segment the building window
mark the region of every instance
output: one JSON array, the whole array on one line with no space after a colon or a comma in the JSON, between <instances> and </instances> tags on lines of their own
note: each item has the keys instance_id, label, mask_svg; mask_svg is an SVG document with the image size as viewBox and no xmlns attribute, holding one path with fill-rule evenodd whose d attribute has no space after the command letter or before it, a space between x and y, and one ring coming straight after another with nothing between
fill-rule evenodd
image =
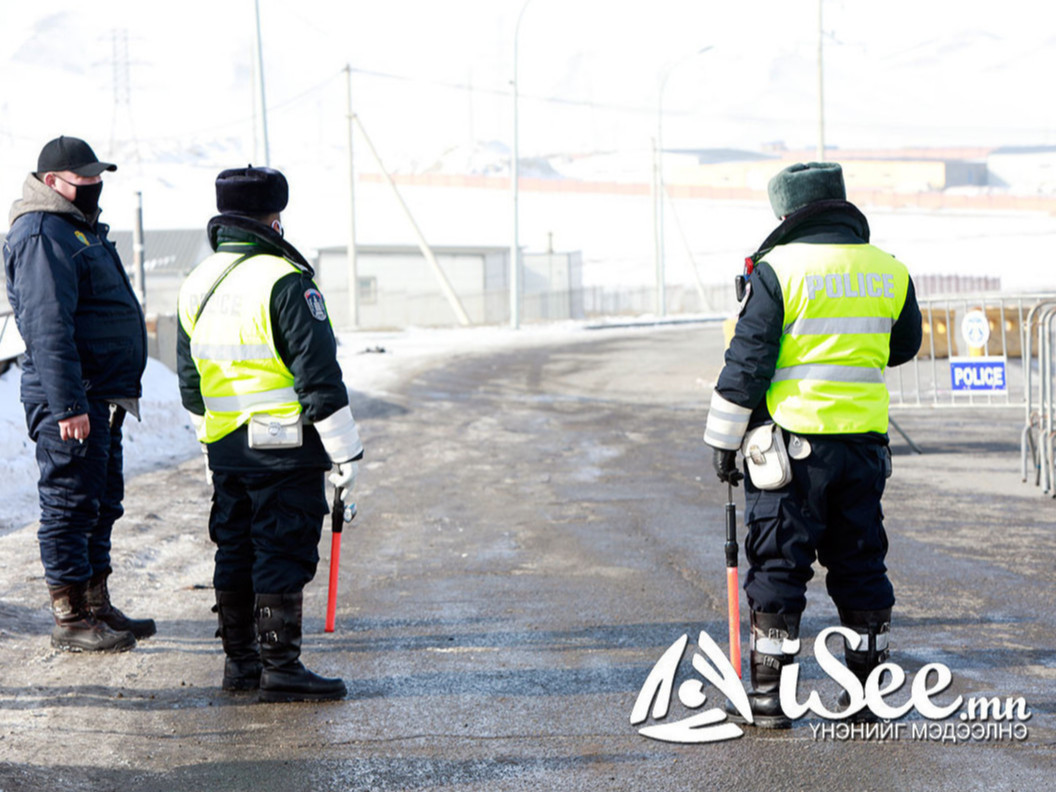
<instances>
[{"instance_id":1,"label":"building window","mask_svg":"<svg viewBox=\"0 0 1056 792\"><path fill-rule=\"evenodd\" d=\"M360 304L368 304L372 305L377 303L377 277L358 277L358 300Z\"/></svg>"}]
</instances>

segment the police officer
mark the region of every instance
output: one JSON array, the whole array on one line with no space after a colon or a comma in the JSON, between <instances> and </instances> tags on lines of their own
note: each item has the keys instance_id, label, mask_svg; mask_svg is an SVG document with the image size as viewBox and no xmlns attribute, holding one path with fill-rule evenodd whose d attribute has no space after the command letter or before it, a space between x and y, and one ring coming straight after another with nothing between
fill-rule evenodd
<instances>
[{"instance_id":1,"label":"police officer","mask_svg":"<svg viewBox=\"0 0 1056 792\"><path fill-rule=\"evenodd\" d=\"M778 688L781 668L797 653L800 621L815 556L826 569L826 588L838 609L841 622L861 637L857 649L845 645L845 662L861 681L888 656L888 633L894 594L884 566L888 543L882 522L881 499L890 466L888 443L888 396L883 369L912 360L920 345L922 329L912 281L904 264L870 244L867 218L846 199L842 170L837 163L813 163L788 166L769 182L770 203L781 223L746 262L747 293L711 400L704 440L714 448L714 463L719 480L736 484L742 475L735 461L746 435L745 454L769 470L785 464L781 451L788 449L786 484L779 476L745 480L748 570L744 586L751 612L750 669L753 690L749 697L756 726L783 729L792 725L780 708Z\"/></svg>"},{"instance_id":2,"label":"police officer","mask_svg":"<svg viewBox=\"0 0 1056 792\"><path fill-rule=\"evenodd\" d=\"M26 351L22 364L21 397L40 472L38 488L41 511L38 539L55 622L50 643L60 651L123 651L157 631L153 619L131 619L111 604L109 590L111 535L115 521L123 514L122 425L127 411L139 418L138 406L146 360L146 332L143 314L115 248L107 237L109 226L99 221L103 172L117 170L114 164L99 161L91 147L79 138L62 136L47 143L39 154L37 168L23 183L23 198L11 207L11 228L4 245L7 292Z\"/></svg>"},{"instance_id":3,"label":"police officer","mask_svg":"<svg viewBox=\"0 0 1056 792\"><path fill-rule=\"evenodd\" d=\"M198 438L205 445L214 493L208 530L216 545L214 579L220 635L226 657L222 687L227 690L257 690L264 701L325 700L346 696L344 681L318 676L300 663L303 587L315 576L323 520L326 513L325 471L333 466L330 481L351 493L363 451L336 355L336 341L322 296L313 281L313 270L301 254L284 239L280 215L288 201L288 181L276 169L251 167L221 171L215 182L218 215L209 221L207 231L214 254L195 267L182 286L178 298L178 370L183 404L194 419Z\"/></svg>"}]
</instances>

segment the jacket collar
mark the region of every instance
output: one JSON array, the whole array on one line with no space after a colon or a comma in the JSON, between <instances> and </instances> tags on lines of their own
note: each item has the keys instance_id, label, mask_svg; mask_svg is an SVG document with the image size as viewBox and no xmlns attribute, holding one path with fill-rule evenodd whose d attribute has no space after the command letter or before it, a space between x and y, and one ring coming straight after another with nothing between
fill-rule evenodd
<instances>
[{"instance_id":1,"label":"jacket collar","mask_svg":"<svg viewBox=\"0 0 1056 792\"><path fill-rule=\"evenodd\" d=\"M248 217L227 213L214 216L208 223L207 230L210 245L215 252L225 243L248 244L260 249L259 253L279 256L287 260L306 273L310 277L314 277L314 270L301 253L272 228Z\"/></svg>"},{"instance_id":2,"label":"jacket collar","mask_svg":"<svg viewBox=\"0 0 1056 792\"><path fill-rule=\"evenodd\" d=\"M97 210L94 217L88 218L73 204L53 189L49 187L40 180L36 174L31 172L27 176L23 184L23 197L12 205L9 216L9 222L13 224L16 219L23 215L35 212L44 212L71 216L72 220L94 227L101 213Z\"/></svg>"},{"instance_id":3,"label":"jacket collar","mask_svg":"<svg viewBox=\"0 0 1056 792\"><path fill-rule=\"evenodd\" d=\"M770 233L756 252L750 258L757 262L776 246L807 238L816 234L830 233L834 231L852 235L865 243L869 241L870 231L867 219L859 209L849 202L842 200L825 200L811 203L785 217L781 224Z\"/></svg>"}]
</instances>

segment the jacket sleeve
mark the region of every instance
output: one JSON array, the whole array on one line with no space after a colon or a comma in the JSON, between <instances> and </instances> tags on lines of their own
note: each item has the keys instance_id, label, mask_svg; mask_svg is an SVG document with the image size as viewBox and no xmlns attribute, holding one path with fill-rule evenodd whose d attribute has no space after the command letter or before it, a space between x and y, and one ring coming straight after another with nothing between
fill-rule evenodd
<instances>
[{"instance_id":1,"label":"jacket sleeve","mask_svg":"<svg viewBox=\"0 0 1056 792\"><path fill-rule=\"evenodd\" d=\"M51 412L60 420L87 412L88 402L82 375L82 368L74 331L79 294L79 277L73 257L57 240L42 232L28 236L13 252L16 259L12 268L13 286L19 296L18 326L37 372Z\"/></svg>"},{"instance_id":2,"label":"jacket sleeve","mask_svg":"<svg viewBox=\"0 0 1056 792\"><path fill-rule=\"evenodd\" d=\"M321 421L350 403L337 358L336 340L328 317L317 318L306 295L312 292L318 294L318 290L310 278L302 274L292 273L278 281L272 291L271 306L274 340L280 356L294 377L294 386L303 409L305 418L314 423Z\"/></svg>"},{"instance_id":3,"label":"jacket sleeve","mask_svg":"<svg viewBox=\"0 0 1056 792\"><path fill-rule=\"evenodd\" d=\"M784 312L784 301L779 281L771 267L764 261L757 264L751 278L751 287L737 322L735 331L725 355L725 365L719 376L715 390L731 403L753 410L762 402L775 371L783 332Z\"/></svg>"},{"instance_id":4,"label":"jacket sleeve","mask_svg":"<svg viewBox=\"0 0 1056 792\"><path fill-rule=\"evenodd\" d=\"M734 334L725 356L725 364L712 395L703 440L713 448L732 451L738 448L752 420L758 423L766 420L768 413L764 398L775 370L783 331L783 300L780 285L771 267L761 261L755 268Z\"/></svg>"},{"instance_id":5,"label":"jacket sleeve","mask_svg":"<svg viewBox=\"0 0 1056 792\"><path fill-rule=\"evenodd\" d=\"M185 409L195 415L205 415L205 407L200 388L200 376L192 357L191 352L189 335L183 326L182 321L178 320L177 325L176 349L177 355L177 370L182 403Z\"/></svg>"},{"instance_id":6,"label":"jacket sleeve","mask_svg":"<svg viewBox=\"0 0 1056 792\"><path fill-rule=\"evenodd\" d=\"M892 367L901 365L913 359L919 350L922 342L922 317L915 294L915 287L911 278L908 280L907 296L901 312L893 326L890 338L890 353L888 366Z\"/></svg>"}]
</instances>

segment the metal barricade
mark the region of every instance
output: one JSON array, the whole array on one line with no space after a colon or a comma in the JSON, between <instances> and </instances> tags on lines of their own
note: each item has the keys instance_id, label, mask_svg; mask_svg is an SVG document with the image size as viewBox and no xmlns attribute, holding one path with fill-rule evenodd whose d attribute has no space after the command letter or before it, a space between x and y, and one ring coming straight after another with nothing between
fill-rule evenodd
<instances>
[{"instance_id":1,"label":"metal barricade","mask_svg":"<svg viewBox=\"0 0 1056 792\"><path fill-rule=\"evenodd\" d=\"M1023 481L1027 481L1030 467L1034 470L1034 483L1046 493L1056 497L1056 395L1056 355L1054 351L1053 335L1056 330L1056 298L1048 298L1037 303L1028 315L1024 338L1024 348L1029 355L1033 340L1033 330L1037 330L1038 349L1036 394L1032 382L1034 365L1028 366L1026 374L1027 392L1024 426L1021 437L1022 473Z\"/></svg>"},{"instance_id":2,"label":"metal barricade","mask_svg":"<svg viewBox=\"0 0 1056 792\"><path fill-rule=\"evenodd\" d=\"M979 294L938 297L919 300L924 328L921 350L910 363L887 370L892 408L923 406L937 407L986 406L1018 408L1027 402L1027 363L1031 357L1024 332L1031 310L1044 299L1056 299L1056 295ZM1005 377L1001 387L958 390L952 378L951 360L959 363L973 358L1004 360ZM984 318L990 330L980 346L974 347L960 335L959 328L969 314Z\"/></svg>"},{"instance_id":3,"label":"metal barricade","mask_svg":"<svg viewBox=\"0 0 1056 792\"><path fill-rule=\"evenodd\" d=\"M981 293L920 299L924 333L920 352L911 362L888 370L887 379L892 409L922 407L986 407L1023 409L1025 418L1021 435L1022 477L1025 482L1033 468L1035 483L1056 498L1056 294L1046 293L1021 294ZM993 381L969 384L983 387L966 387L957 379L973 366L984 370L989 365L1000 374L1000 388ZM973 343L966 337L968 320L983 332Z\"/></svg>"}]
</instances>

